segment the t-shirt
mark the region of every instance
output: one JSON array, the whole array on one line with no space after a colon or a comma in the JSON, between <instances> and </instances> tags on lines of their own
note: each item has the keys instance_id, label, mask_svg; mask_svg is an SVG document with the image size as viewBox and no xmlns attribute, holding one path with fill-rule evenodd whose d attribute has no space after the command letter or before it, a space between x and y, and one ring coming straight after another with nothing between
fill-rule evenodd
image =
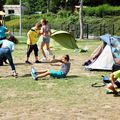
<instances>
[{"instance_id":1,"label":"t-shirt","mask_svg":"<svg viewBox=\"0 0 120 120\"><path fill-rule=\"evenodd\" d=\"M8 40L2 40L1 39L0 44L2 44L1 48L9 48L11 52L14 50L14 43Z\"/></svg>"},{"instance_id":2,"label":"t-shirt","mask_svg":"<svg viewBox=\"0 0 120 120\"><path fill-rule=\"evenodd\" d=\"M120 83L120 70L113 72L114 76L114 78L116 78Z\"/></svg>"},{"instance_id":3,"label":"t-shirt","mask_svg":"<svg viewBox=\"0 0 120 120\"><path fill-rule=\"evenodd\" d=\"M0 26L0 39L6 37L6 34L5 33L7 32L7 28L3 26Z\"/></svg>"},{"instance_id":4,"label":"t-shirt","mask_svg":"<svg viewBox=\"0 0 120 120\"><path fill-rule=\"evenodd\" d=\"M41 28L41 32L43 33L42 36L45 37L49 37L50 29L48 25L43 25Z\"/></svg>"},{"instance_id":5,"label":"t-shirt","mask_svg":"<svg viewBox=\"0 0 120 120\"><path fill-rule=\"evenodd\" d=\"M69 62L65 63L63 63L61 67L61 70L66 76L68 72L69 72L71 63Z\"/></svg>"},{"instance_id":6,"label":"t-shirt","mask_svg":"<svg viewBox=\"0 0 120 120\"><path fill-rule=\"evenodd\" d=\"M38 39L38 35L40 31L41 30L36 30L34 26L32 29L31 27L31 31L30 29L28 33L27 34L27 38L28 36L27 40L27 44L30 45L30 39L32 41L32 45L36 44Z\"/></svg>"}]
</instances>

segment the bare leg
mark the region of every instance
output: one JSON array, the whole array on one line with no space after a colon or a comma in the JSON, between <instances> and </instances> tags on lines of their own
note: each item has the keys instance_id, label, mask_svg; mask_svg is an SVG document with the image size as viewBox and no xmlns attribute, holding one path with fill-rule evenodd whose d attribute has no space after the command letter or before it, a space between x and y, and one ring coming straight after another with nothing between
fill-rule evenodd
<instances>
[{"instance_id":1,"label":"bare leg","mask_svg":"<svg viewBox=\"0 0 120 120\"><path fill-rule=\"evenodd\" d=\"M45 44L43 41L40 46L40 49L42 53L43 57L47 58L46 57L46 56L43 48Z\"/></svg>"},{"instance_id":2,"label":"bare leg","mask_svg":"<svg viewBox=\"0 0 120 120\"><path fill-rule=\"evenodd\" d=\"M116 92L115 88L112 83L108 84L107 87L108 89L113 91L113 93L117 93L117 90Z\"/></svg>"},{"instance_id":3,"label":"bare leg","mask_svg":"<svg viewBox=\"0 0 120 120\"><path fill-rule=\"evenodd\" d=\"M51 55L52 55L52 51L50 50L49 43L46 43L46 47L50 54Z\"/></svg>"},{"instance_id":4,"label":"bare leg","mask_svg":"<svg viewBox=\"0 0 120 120\"><path fill-rule=\"evenodd\" d=\"M39 74L38 73L37 78L40 78L45 77L51 74L48 72L44 72L46 73Z\"/></svg>"},{"instance_id":5,"label":"bare leg","mask_svg":"<svg viewBox=\"0 0 120 120\"><path fill-rule=\"evenodd\" d=\"M35 61L38 61L38 56L35 56Z\"/></svg>"},{"instance_id":6,"label":"bare leg","mask_svg":"<svg viewBox=\"0 0 120 120\"><path fill-rule=\"evenodd\" d=\"M41 74L47 72L49 70L44 70L36 73Z\"/></svg>"}]
</instances>

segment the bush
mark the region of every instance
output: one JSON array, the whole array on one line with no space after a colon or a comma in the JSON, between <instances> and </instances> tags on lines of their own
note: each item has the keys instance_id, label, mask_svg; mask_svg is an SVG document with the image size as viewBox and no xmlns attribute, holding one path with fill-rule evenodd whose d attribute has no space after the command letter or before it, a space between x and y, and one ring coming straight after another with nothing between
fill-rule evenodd
<instances>
[{"instance_id":1,"label":"bush","mask_svg":"<svg viewBox=\"0 0 120 120\"><path fill-rule=\"evenodd\" d=\"M57 14L58 17L62 18L66 18L70 16L71 14L71 12L69 11L63 10L59 10Z\"/></svg>"},{"instance_id":2,"label":"bush","mask_svg":"<svg viewBox=\"0 0 120 120\"><path fill-rule=\"evenodd\" d=\"M106 5L101 5L97 7L85 7L83 10L84 15L91 16L101 17L113 15L116 16L120 14L120 7L115 7L105 4Z\"/></svg>"}]
</instances>

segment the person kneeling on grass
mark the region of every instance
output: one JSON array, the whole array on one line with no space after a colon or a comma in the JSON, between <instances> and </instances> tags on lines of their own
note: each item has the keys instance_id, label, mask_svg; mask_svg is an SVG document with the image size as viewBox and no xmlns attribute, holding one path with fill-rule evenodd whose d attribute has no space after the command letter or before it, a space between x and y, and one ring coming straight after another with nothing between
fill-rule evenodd
<instances>
[{"instance_id":1,"label":"person kneeling on grass","mask_svg":"<svg viewBox=\"0 0 120 120\"><path fill-rule=\"evenodd\" d=\"M66 55L61 58L62 59L57 60L57 59L53 61L58 62L60 63L51 63L52 66L61 66L61 69L57 71L55 70L45 70L40 72L36 72L36 71L33 67L31 73L32 77L34 80L38 80L38 78L40 78L45 77L49 75L54 78L65 78L68 73L69 72L71 63L68 61L70 60L69 55Z\"/></svg>"},{"instance_id":2,"label":"person kneeling on grass","mask_svg":"<svg viewBox=\"0 0 120 120\"><path fill-rule=\"evenodd\" d=\"M1 39L0 44L2 44L1 48L0 49L0 60L1 62L4 58L8 59L10 65L13 73L12 75L15 77L17 77L17 75L14 63L13 64L12 52L14 49L14 43L18 44L16 43L18 43L17 39L13 36L11 35L10 37L4 40L2 40Z\"/></svg>"},{"instance_id":3,"label":"person kneeling on grass","mask_svg":"<svg viewBox=\"0 0 120 120\"><path fill-rule=\"evenodd\" d=\"M115 94L118 94L117 90L115 89L120 88L120 70L118 70L110 74L110 77L111 83L107 84L107 89L112 91L114 95Z\"/></svg>"}]
</instances>

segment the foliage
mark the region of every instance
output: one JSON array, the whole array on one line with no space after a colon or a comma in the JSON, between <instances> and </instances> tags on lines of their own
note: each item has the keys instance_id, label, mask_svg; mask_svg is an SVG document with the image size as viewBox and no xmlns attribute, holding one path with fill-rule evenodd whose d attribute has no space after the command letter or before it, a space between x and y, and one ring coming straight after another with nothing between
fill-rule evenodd
<instances>
[{"instance_id":1,"label":"foliage","mask_svg":"<svg viewBox=\"0 0 120 120\"><path fill-rule=\"evenodd\" d=\"M80 0L45 0L47 1L39 0L35 0L33 3L33 0L21 0L22 4L23 5L27 7L29 9L26 12L26 14L32 14L38 11L39 11L43 13L49 12L56 13L60 10L64 9L66 10L70 10L72 12L74 11L75 5L79 5ZM85 6L89 6L94 7L92 6L97 6L105 4L115 5L113 6L118 5L116 6L120 5L120 1L112 0L83 0L83 5ZM19 0L6 0L6 4L19 4ZM4 1L2 0L3 3L1 4L5 4L5 0ZM102 8L101 9L102 11Z\"/></svg>"},{"instance_id":2,"label":"foliage","mask_svg":"<svg viewBox=\"0 0 120 120\"><path fill-rule=\"evenodd\" d=\"M113 15L116 16L120 14L120 7L115 7L105 4L106 5L101 5L97 7L85 7L83 10L84 15L91 16L101 17Z\"/></svg>"},{"instance_id":3,"label":"foliage","mask_svg":"<svg viewBox=\"0 0 120 120\"><path fill-rule=\"evenodd\" d=\"M66 18L70 16L71 16L71 12L69 11L63 10L59 10L57 14L58 17L62 18Z\"/></svg>"},{"instance_id":4,"label":"foliage","mask_svg":"<svg viewBox=\"0 0 120 120\"><path fill-rule=\"evenodd\" d=\"M120 1L118 0L84 0L84 5L89 6L93 7L91 6L97 6L105 4L108 4L114 6L119 6L120 5Z\"/></svg>"},{"instance_id":5,"label":"foliage","mask_svg":"<svg viewBox=\"0 0 120 120\"><path fill-rule=\"evenodd\" d=\"M19 0L6 0L6 4L8 5L15 4L19 4Z\"/></svg>"},{"instance_id":6,"label":"foliage","mask_svg":"<svg viewBox=\"0 0 120 120\"><path fill-rule=\"evenodd\" d=\"M0 11L4 10L3 9L3 5L5 4L6 0L0 0Z\"/></svg>"}]
</instances>

